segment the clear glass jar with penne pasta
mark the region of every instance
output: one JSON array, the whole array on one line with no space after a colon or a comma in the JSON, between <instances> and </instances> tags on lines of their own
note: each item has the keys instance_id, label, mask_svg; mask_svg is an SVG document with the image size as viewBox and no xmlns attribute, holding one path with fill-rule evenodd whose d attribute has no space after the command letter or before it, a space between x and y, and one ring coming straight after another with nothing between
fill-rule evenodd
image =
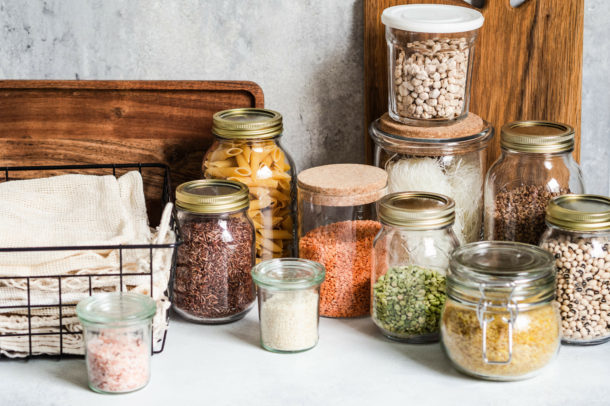
<instances>
[{"instance_id":1,"label":"clear glass jar with penne pasta","mask_svg":"<svg viewBox=\"0 0 610 406\"><path fill-rule=\"evenodd\" d=\"M292 160L279 144L283 129L282 116L277 112L265 109L244 108L221 111L214 115L212 131L216 139L205 155L202 168L203 176L210 179L226 179L238 181L248 185L250 192L250 207L248 213L256 228L256 255L257 261L275 258L295 256L295 239L294 222L295 218L294 165Z\"/></svg>"}]
</instances>

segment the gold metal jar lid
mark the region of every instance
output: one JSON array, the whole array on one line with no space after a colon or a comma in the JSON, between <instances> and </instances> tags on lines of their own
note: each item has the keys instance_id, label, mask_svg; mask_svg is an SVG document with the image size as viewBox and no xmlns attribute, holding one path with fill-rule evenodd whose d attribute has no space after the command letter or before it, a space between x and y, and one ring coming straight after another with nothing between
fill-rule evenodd
<instances>
[{"instance_id":1,"label":"gold metal jar lid","mask_svg":"<svg viewBox=\"0 0 610 406\"><path fill-rule=\"evenodd\" d=\"M249 191L247 186L240 182L228 180L224 180L207 179L205 180L196 180L184 183L178 186L176 190L176 206L191 212L206 214L217 214L233 212L249 207Z\"/></svg>"},{"instance_id":2,"label":"gold metal jar lid","mask_svg":"<svg viewBox=\"0 0 610 406\"><path fill-rule=\"evenodd\" d=\"M384 224L398 226L412 230L422 230L437 229L453 225L455 218L455 202L450 198L441 194L426 192L398 192L384 196L379 203L379 215L380 221Z\"/></svg>"},{"instance_id":3,"label":"gold metal jar lid","mask_svg":"<svg viewBox=\"0 0 610 406\"><path fill-rule=\"evenodd\" d=\"M568 230L577 231L595 231L610 230L610 198L604 196L581 194L572 194L559 196L551 200L547 206L546 215L546 221L552 225Z\"/></svg>"},{"instance_id":4,"label":"gold metal jar lid","mask_svg":"<svg viewBox=\"0 0 610 406\"><path fill-rule=\"evenodd\" d=\"M568 151L572 150L574 146L574 129L570 126L565 124L548 121L530 121L515 121L504 125L501 130L501 147L521 152L540 153L554 153Z\"/></svg>"},{"instance_id":5,"label":"gold metal jar lid","mask_svg":"<svg viewBox=\"0 0 610 406\"><path fill-rule=\"evenodd\" d=\"M212 132L219 137L229 139L263 139L272 138L282 133L283 129L283 120L281 114L273 110L257 108L237 108L218 112L214 114L213 119Z\"/></svg>"}]
</instances>

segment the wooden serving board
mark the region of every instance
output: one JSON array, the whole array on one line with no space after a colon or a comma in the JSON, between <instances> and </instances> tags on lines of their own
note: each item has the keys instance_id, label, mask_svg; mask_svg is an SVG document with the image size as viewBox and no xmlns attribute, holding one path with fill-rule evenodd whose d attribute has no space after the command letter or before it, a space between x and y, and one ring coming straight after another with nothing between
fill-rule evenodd
<instances>
[{"instance_id":1,"label":"wooden serving board","mask_svg":"<svg viewBox=\"0 0 610 406\"><path fill-rule=\"evenodd\" d=\"M579 160L580 146L580 128L584 0L526 0L520 7L513 8L508 0L486 0L480 9L485 18L485 22L479 33L476 45L471 89L470 110L493 124L496 133L488 154L488 163L492 162L499 156L499 131L502 125L513 120L542 119L564 122L574 127L576 131L576 146L573 155ZM364 0L365 28L365 112L367 160L372 161L372 142L368 135L368 127L371 122L387 111L387 48L385 38L385 27L381 22L381 14L385 8L401 4L422 3L449 4L471 7L461 0Z\"/></svg>"},{"instance_id":2,"label":"wooden serving board","mask_svg":"<svg viewBox=\"0 0 610 406\"><path fill-rule=\"evenodd\" d=\"M0 81L0 167L12 166L129 163L166 163L170 168L174 187L185 181L200 178L203 154L213 141L211 132L212 114L223 109L243 107L264 107L263 91L256 83L239 81ZM163 185L157 181L159 189Z\"/></svg>"}]
</instances>

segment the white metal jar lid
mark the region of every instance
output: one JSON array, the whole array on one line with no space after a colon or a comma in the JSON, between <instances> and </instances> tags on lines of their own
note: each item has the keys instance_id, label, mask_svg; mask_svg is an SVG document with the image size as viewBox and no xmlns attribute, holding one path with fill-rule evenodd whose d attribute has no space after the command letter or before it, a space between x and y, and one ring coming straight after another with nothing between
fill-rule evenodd
<instances>
[{"instance_id":1,"label":"white metal jar lid","mask_svg":"<svg viewBox=\"0 0 610 406\"><path fill-rule=\"evenodd\" d=\"M470 8L458 6L430 4L414 4L410 5L401 5L387 8L382 12L381 20L386 26L407 31L429 33L456 33L469 31L478 29L483 25L484 19L483 15L478 11Z\"/></svg>"}]
</instances>

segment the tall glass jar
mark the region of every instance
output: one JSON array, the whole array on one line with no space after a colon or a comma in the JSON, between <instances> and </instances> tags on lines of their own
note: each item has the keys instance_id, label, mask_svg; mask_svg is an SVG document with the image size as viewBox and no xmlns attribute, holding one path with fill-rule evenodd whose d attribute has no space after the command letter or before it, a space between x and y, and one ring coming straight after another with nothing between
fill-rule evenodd
<instances>
[{"instance_id":1,"label":"tall glass jar","mask_svg":"<svg viewBox=\"0 0 610 406\"><path fill-rule=\"evenodd\" d=\"M471 8L447 5L429 4L412 4L391 7L384 10L381 19L386 27L386 38L388 49L388 72L389 114L394 120L413 125L420 126L446 125L465 118L468 113L470 94L470 81L474 56L474 45L478 30L483 24L484 19L481 13Z\"/></svg>"},{"instance_id":2,"label":"tall glass jar","mask_svg":"<svg viewBox=\"0 0 610 406\"><path fill-rule=\"evenodd\" d=\"M301 172L298 176L298 217L299 257L320 262L326 267L326 277L320 291L320 315L328 317L358 317L370 314L370 280L372 268L373 242L382 225L376 221L375 202L386 193L387 175L385 171L377 167L357 164L337 164L311 168Z\"/></svg>"},{"instance_id":3,"label":"tall glass jar","mask_svg":"<svg viewBox=\"0 0 610 406\"><path fill-rule=\"evenodd\" d=\"M76 313L84 329L84 340L89 387L96 392L105 393L126 393L140 389L147 385L150 379L150 365L152 350L152 320L157 308L156 303L150 296L132 292L114 292L93 295L81 301L76 307Z\"/></svg>"},{"instance_id":4,"label":"tall glass jar","mask_svg":"<svg viewBox=\"0 0 610 406\"><path fill-rule=\"evenodd\" d=\"M319 303L319 288L325 277L325 267L319 263L303 259L291 258L264 260L252 269L252 277L258 288L258 297L261 343L262 347L268 351L280 353L292 353L305 351L314 347L318 343Z\"/></svg>"},{"instance_id":5,"label":"tall glass jar","mask_svg":"<svg viewBox=\"0 0 610 406\"><path fill-rule=\"evenodd\" d=\"M451 253L459 244L452 228L455 215L455 206L453 200L443 195L421 192L401 192L387 195L379 201L379 218L383 226L374 243L374 261L371 282L372 319L386 337L396 340L414 343L438 341L441 309L445 299L445 277Z\"/></svg>"},{"instance_id":6,"label":"tall glass jar","mask_svg":"<svg viewBox=\"0 0 610 406\"><path fill-rule=\"evenodd\" d=\"M585 193L581 169L572 156L574 145L574 129L568 125L547 121L516 121L503 126L501 132L501 156L489 169L485 183L485 210L484 233L486 240L497 240L514 241L538 245L545 228L545 210L548 203L555 196L571 193Z\"/></svg>"},{"instance_id":7,"label":"tall glass jar","mask_svg":"<svg viewBox=\"0 0 610 406\"><path fill-rule=\"evenodd\" d=\"M204 156L202 170L205 178L236 180L247 185L250 191L250 201L249 215L256 229L256 254L257 262L265 259L295 256L295 190L294 183L295 167L291 158L281 146L279 140L283 132L282 116L277 112L265 109L247 108L219 111L213 117L212 131L216 139Z\"/></svg>"},{"instance_id":8,"label":"tall glass jar","mask_svg":"<svg viewBox=\"0 0 610 406\"><path fill-rule=\"evenodd\" d=\"M447 300L443 310L441 326L442 341L445 351L456 368L462 372L483 379L507 381L528 378L535 375L555 358L560 346L560 321L554 297L555 278L553 257L542 249L526 244L510 242L480 242L465 245L455 250L451 259L450 270L447 279Z\"/></svg>"},{"instance_id":9,"label":"tall glass jar","mask_svg":"<svg viewBox=\"0 0 610 406\"><path fill-rule=\"evenodd\" d=\"M255 262L255 237L253 224L248 216L249 194L247 186L236 181L220 180L197 180L181 184L176 190L177 216L183 243L178 249L177 267L173 285L173 308L181 316L192 321L210 324L226 323L241 319L252 308L255 298L255 291L250 275L250 271Z\"/></svg>"},{"instance_id":10,"label":"tall glass jar","mask_svg":"<svg viewBox=\"0 0 610 406\"><path fill-rule=\"evenodd\" d=\"M556 294L560 307L562 322L562 342L566 344L585 345L601 344L610 340L610 198L596 195L565 195L554 198L548 205L546 215L547 230L542 237L541 246L552 254L556 258L557 277Z\"/></svg>"},{"instance_id":11,"label":"tall glass jar","mask_svg":"<svg viewBox=\"0 0 610 406\"><path fill-rule=\"evenodd\" d=\"M370 125L370 135L375 144L374 164L388 172L388 192L415 191L423 191L442 194L452 198L456 206L456 216L454 230L461 243L477 241L481 240L483 217L483 188L488 145L493 136L493 127L472 112L465 120L453 125L431 129L411 126L393 122L387 113Z\"/></svg>"}]
</instances>

